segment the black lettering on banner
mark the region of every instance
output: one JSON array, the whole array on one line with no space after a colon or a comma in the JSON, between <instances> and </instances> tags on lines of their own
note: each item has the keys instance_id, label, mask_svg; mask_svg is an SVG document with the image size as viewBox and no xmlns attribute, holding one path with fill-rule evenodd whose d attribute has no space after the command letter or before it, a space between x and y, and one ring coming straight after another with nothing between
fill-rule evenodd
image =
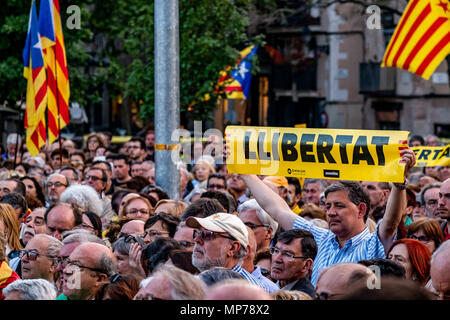
<instances>
[{"instance_id":1,"label":"black lettering on banner","mask_svg":"<svg viewBox=\"0 0 450 320\"><path fill-rule=\"evenodd\" d=\"M434 153L433 160L436 160L438 156L441 152L443 150L436 149L438 150L433 150L435 154Z\"/></svg>"},{"instance_id":2,"label":"black lettering on banner","mask_svg":"<svg viewBox=\"0 0 450 320\"><path fill-rule=\"evenodd\" d=\"M244 140L244 151L245 159L257 159L256 154L254 151L250 152L249 142L250 140L251 133L252 132L248 131L245 133Z\"/></svg>"},{"instance_id":3,"label":"black lettering on banner","mask_svg":"<svg viewBox=\"0 0 450 320\"><path fill-rule=\"evenodd\" d=\"M381 166L385 166L385 156L383 151L383 147L384 145L388 145L389 139L389 137L387 136L374 136L372 139L371 143L376 145L376 150L378 158L378 165Z\"/></svg>"},{"instance_id":4,"label":"black lettering on banner","mask_svg":"<svg viewBox=\"0 0 450 320\"><path fill-rule=\"evenodd\" d=\"M326 157L328 162L331 163L337 163L334 159L331 154L331 150L333 147L333 138L331 135L327 135L319 134L317 142L317 154L318 162L321 163L325 163L324 156Z\"/></svg>"},{"instance_id":5,"label":"black lettering on banner","mask_svg":"<svg viewBox=\"0 0 450 320\"><path fill-rule=\"evenodd\" d=\"M443 158L444 156L448 158L450 157L450 147L446 147L446 148L442 153L439 158L439 160Z\"/></svg>"},{"instance_id":6,"label":"black lettering on banner","mask_svg":"<svg viewBox=\"0 0 450 320\"><path fill-rule=\"evenodd\" d=\"M283 136L282 141L282 145L281 145L283 160L286 161L296 161L298 158L298 153L296 149L295 150L295 146L297 142L297 135L295 134L289 133L285 133Z\"/></svg>"},{"instance_id":7,"label":"black lettering on banner","mask_svg":"<svg viewBox=\"0 0 450 320\"><path fill-rule=\"evenodd\" d=\"M312 152L313 150L313 144L308 144L308 142L314 142L315 136L315 134L303 134L301 138L300 146L300 150L301 158L302 162L315 162L315 158L313 154L307 154L307 152Z\"/></svg>"},{"instance_id":8,"label":"black lettering on banner","mask_svg":"<svg viewBox=\"0 0 450 320\"><path fill-rule=\"evenodd\" d=\"M274 161L278 161L280 160L279 158L278 143L280 135L280 134L281 133L277 132L273 134L272 141L272 156Z\"/></svg>"},{"instance_id":9,"label":"black lettering on banner","mask_svg":"<svg viewBox=\"0 0 450 320\"><path fill-rule=\"evenodd\" d=\"M433 151L429 150L423 149L418 158L416 159L419 160L424 160L428 161L428 157L431 153Z\"/></svg>"},{"instance_id":10,"label":"black lettering on banner","mask_svg":"<svg viewBox=\"0 0 450 320\"><path fill-rule=\"evenodd\" d=\"M362 161L367 161L368 166L369 165L375 165L374 161L369 151L367 144L367 137L365 136L359 136L355 144L355 146L353 152L353 157L352 164L359 164L361 160Z\"/></svg>"},{"instance_id":11,"label":"black lettering on banner","mask_svg":"<svg viewBox=\"0 0 450 320\"><path fill-rule=\"evenodd\" d=\"M258 136L258 141L257 145L258 157L260 160L271 160L271 156L270 152L265 152L264 149L264 141L266 134L266 132L260 132Z\"/></svg>"},{"instance_id":12,"label":"black lettering on banner","mask_svg":"<svg viewBox=\"0 0 450 320\"><path fill-rule=\"evenodd\" d=\"M354 136L346 135L337 135L336 138L336 143L338 143L341 157L341 160L342 164L346 164L350 163L348 161L347 150L346 148L347 144L351 144L353 137Z\"/></svg>"}]
</instances>

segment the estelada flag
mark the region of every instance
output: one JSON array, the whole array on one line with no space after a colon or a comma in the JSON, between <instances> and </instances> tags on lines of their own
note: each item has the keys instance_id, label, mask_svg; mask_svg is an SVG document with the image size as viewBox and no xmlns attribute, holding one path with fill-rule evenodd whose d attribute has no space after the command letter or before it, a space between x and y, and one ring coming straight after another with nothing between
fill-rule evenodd
<instances>
[{"instance_id":1,"label":"estelada flag","mask_svg":"<svg viewBox=\"0 0 450 320\"><path fill-rule=\"evenodd\" d=\"M255 56L258 46L253 45L246 48L240 52L241 59L240 59L235 67L231 72L231 78L227 78L227 71L229 71L230 67L226 68L225 70L220 73L221 77L218 84L225 84L225 89L224 89L228 99L244 99L248 98L250 91L250 87L252 75L251 74L252 64L251 59L254 54Z\"/></svg>"},{"instance_id":2,"label":"estelada flag","mask_svg":"<svg viewBox=\"0 0 450 320\"><path fill-rule=\"evenodd\" d=\"M381 66L384 67L394 67L404 69L416 74L428 80L439 65L446 57L450 52L450 5L448 0L410 0L386 50Z\"/></svg>"},{"instance_id":3,"label":"estelada flag","mask_svg":"<svg viewBox=\"0 0 450 320\"><path fill-rule=\"evenodd\" d=\"M38 20L35 2L33 0L30 12L28 30L25 46L23 53L24 71L24 76L27 80L26 107L24 125L26 129L26 140L27 148L31 155L35 156L39 153L39 149L46 143L46 135L45 112L47 104L47 84L43 58L42 47L38 30Z\"/></svg>"},{"instance_id":4,"label":"estelada flag","mask_svg":"<svg viewBox=\"0 0 450 320\"><path fill-rule=\"evenodd\" d=\"M70 122L69 109L68 105L70 94L68 71L64 41L61 19L60 15L59 0L42 0L40 6L39 29L47 74L48 84L48 120L49 142L50 144L57 139L60 130L66 126Z\"/></svg>"}]
</instances>

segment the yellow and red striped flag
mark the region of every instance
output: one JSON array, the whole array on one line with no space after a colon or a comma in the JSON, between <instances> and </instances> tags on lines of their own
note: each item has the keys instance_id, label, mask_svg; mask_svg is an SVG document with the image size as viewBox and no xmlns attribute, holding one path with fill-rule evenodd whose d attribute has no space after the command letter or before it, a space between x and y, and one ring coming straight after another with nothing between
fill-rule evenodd
<instances>
[{"instance_id":1,"label":"yellow and red striped flag","mask_svg":"<svg viewBox=\"0 0 450 320\"><path fill-rule=\"evenodd\" d=\"M25 46L23 53L24 69L24 76L27 80L26 107L24 125L26 129L26 140L27 148L32 156L38 155L40 148L46 143L46 134L45 113L47 102L47 85L42 50L40 38L38 30L38 20L35 2L33 0L31 6L27 36Z\"/></svg>"},{"instance_id":2,"label":"yellow and red striped flag","mask_svg":"<svg viewBox=\"0 0 450 320\"><path fill-rule=\"evenodd\" d=\"M59 4L59 0L42 0L40 7L39 29L42 41L42 47L44 54L47 73L48 85L48 124L49 142L50 144L57 139L60 130L66 126L70 121L68 104L69 102L70 92L68 72L60 12Z\"/></svg>"},{"instance_id":3,"label":"yellow and red striped flag","mask_svg":"<svg viewBox=\"0 0 450 320\"><path fill-rule=\"evenodd\" d=\"M386 50L381 67L393 67L405 69L422 77L428 80L439 65L446 57L450 52L450 7L449 0L410 0Z\"/></svg>"}]
</instances>

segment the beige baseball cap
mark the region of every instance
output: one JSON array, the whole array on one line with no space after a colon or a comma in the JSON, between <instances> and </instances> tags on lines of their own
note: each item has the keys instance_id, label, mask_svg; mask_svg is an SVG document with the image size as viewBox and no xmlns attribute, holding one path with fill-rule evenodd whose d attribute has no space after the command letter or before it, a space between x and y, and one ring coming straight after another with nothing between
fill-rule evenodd
<instances>
[{"instance_id":1,"label":"beige baseball cap","mask_svg":"<svg viewBox=\"0 0 450 320\"><path fill-rule=\"evenodd\" d=\"M189 217L186 221L186 225L193 228L198 228L202 227L207 230L220 233L226 232L238 241L245 249L248 245L248 233L247 228L243 222L240 218L233 214L223 213L216 213L205 218Z\"/></svg>"}]
</instances>

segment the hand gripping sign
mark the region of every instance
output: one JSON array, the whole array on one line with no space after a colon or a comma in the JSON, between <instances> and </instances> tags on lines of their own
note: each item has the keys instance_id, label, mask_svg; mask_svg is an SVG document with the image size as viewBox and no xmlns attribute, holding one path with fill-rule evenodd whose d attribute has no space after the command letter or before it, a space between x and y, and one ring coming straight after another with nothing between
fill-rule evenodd
<instances>
[{"instance_id":1,"label":"hand gripping sign","mask_svg":"<svg viewBox=\"0 0 450 320\"><path fill-rule=\"evenodd\" d=\"M381 181L399 183L404 182L404 164L399 163L401 158L400 151L407 148L408 131L391 131L328 129L296 128L253 127L243 126L228 126L225 133L228 153L227 166L229 173L236 173L281 176L289 176L301 178L312 178L369 181Z\"/></svg>"},{"instance_id":2,"label":"hand gripping sign","mask_svg":"<svg viewBox=\"0 0 450 320\"><path fill-rule=\"evenodd\" d=\"M425 146L413 147L411 149L415 154L417 158L416 166L420 167L439 166L450 166L450 145L446 145L448 146L434 147Z\"/></svg>"}]
</instances>

